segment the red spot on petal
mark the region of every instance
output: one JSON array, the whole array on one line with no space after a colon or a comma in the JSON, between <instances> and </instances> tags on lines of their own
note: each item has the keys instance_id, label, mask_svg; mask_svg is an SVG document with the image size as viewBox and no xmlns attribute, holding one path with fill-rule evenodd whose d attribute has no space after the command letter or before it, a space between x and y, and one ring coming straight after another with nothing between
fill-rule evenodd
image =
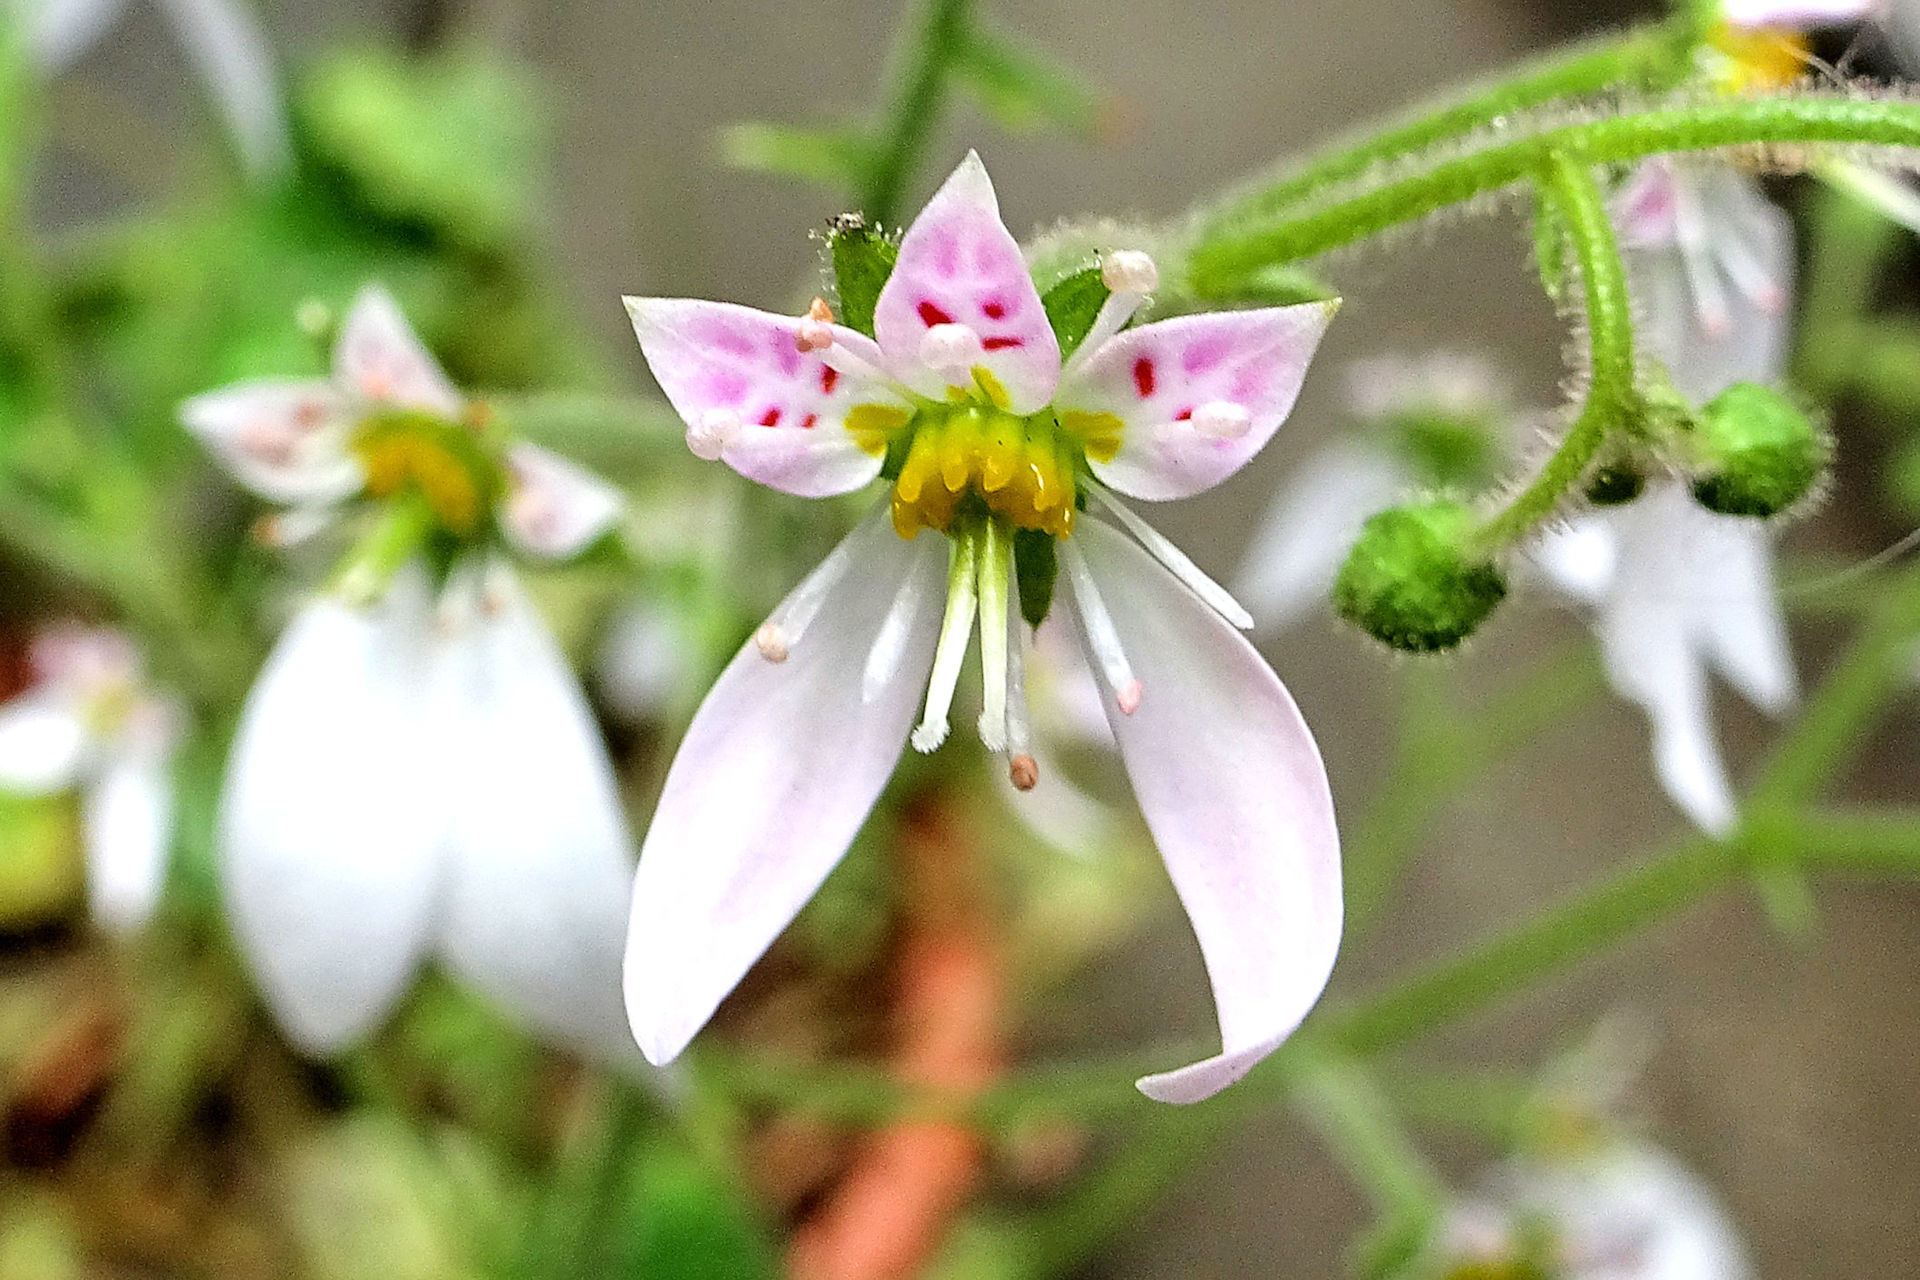
<instances>
[{"instance_id":1,"label":"red spot on petal","mask_svg":"<svg viewBox=\"0 0 1920 1280\"><path fill-rule=\"evenodd\" d=\"M832 366L822 364L820 379L823 394L832 394L840 375Z\"/></svg>"},{"instance_id":2,"label":"red spot on petal","mask_svg":"<svg viewBox=\"0 0 1920 1280\"><path fill-rule=\"evenodd\" d=\"M993 351L1024 346L1024 339L1017 337L997 336L984 339L982 345L984 350Z\"/></svg>"},{"instance_id":3,"label":"red spot on petal","mask_svg":"<svg viewBox=\"0 0 1920 1280\"><path fill-rule=\"evenodd\" d=\"M1174 421L1186 421L1191 419L1193 412L1192 408L1185 408L1175 415Z\"/></svg>"},{"instance_id":4,"label":"red spot on petal","mask_svg":"<svg viewBox=\"0 0 1920 1280\"><path fill-rule=\"evenodd\" d=\"M802 429L812 429L817 424L817 414L809 413L801 423Z\"/></svg>"},{"instance_id":5,"label":"red spot on petal","mask_svg":"<svg viewBox=\"0 0 1920 1280\"><path fill-rule=\"evenodd\" d=\"M1155 392L1155 372L1152 360L1146 357L1140 357L1134 364L1132 373L1137 392L1141 399L1146 399Z\"/></svg>"},{"instance_id":6,"label":"red spot on petal","mask_svg":"<svg viewBox=\"0 0 1920 1280\"><path fill-rule=\"evenodd\" d=\"M985 303L982 308L983 313L988 319L997 320L1003 319L1007 313L1007 309L1004 304L996 300Z\"/></svg>"},{"instance_id":7,"label":"red spot on petal","mask_svg":"<svg viewBox=\"0 0 1920 1280\"><path fill-rule=\"evenodd\" d=\"M780 408L775 407L768 410L760 420L760 425L771 428L777 426L782 416Z\"/></svg>"},{"instance_id":8,"label":"red spot on petal","mask_svg":"<svg viewBox=\"0 0 1920 1280\"><path fill-rule=\"evenodd\" d=\"M952 323L951 316L931 301L923 301L918 305L917 312L925 325L930 328L938 325Z\"/></svg>"}]
</instances>

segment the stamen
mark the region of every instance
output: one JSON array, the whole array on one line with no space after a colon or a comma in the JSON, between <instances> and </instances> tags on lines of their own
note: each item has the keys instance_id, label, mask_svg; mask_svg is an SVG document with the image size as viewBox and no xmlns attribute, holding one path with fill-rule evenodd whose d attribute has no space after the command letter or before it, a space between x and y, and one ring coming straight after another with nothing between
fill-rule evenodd
<instances>
[{"instance_id":1,"label":"stamen","mask_svg":"<svg viewBox=\"0 0 1920 1280\"><path fill-rule=\"evenodd\" d=\"M977 603L975 538L962 534L951 539L947 600L922 722L910 735L914 749L928 753L942 744L950 731L948 717L972 627Z\"/></svg>"},{"instance_id":2,"label":"stamen","mask_svg":"<svg viewBox=\"0 0 1920 1280\"><path fill-rule=\"evenodd\" d=\"M1102 281L1111 292L1145 294L1159 287L1159 274L1157 265L1149 254L1135 250L1119 250L1106 255L1101 265Z\"/></svg>"},{"instance_id":3,"label":"stamen","mask_svg":"<svg viewBox=\"0 0 1920 1280\"><path fill-rule=\"evenodd\" d=\"M827 594L843 576L855 557L854 543L861 541L864 528L886 510L883 502L862 523L862 527L849 534L782 603L755 633L754 642L765 660L776 663L784 662L792 649L799 644L812 620L817 616Z\"/></svg>"},{"instance_id":4,"label":"stamen","mask_svg":"<svg viewBox=\"0 0 1920 1280\"><path fill-rule=\"evenodd\" d=\"M1695 195L1685 182L1677 182L1675 190L1675 235L1685 273L1694 296L1694 305L1702 327L1711 338L1724 337L1731 325L1729 306L1718 276L1709 234Z\"/></svg>"},{"instance_id":5,"label":"stamen","mask_svg":"<svg viewBox=\"0 0 1920 1280\"><path fill-rule=\"evenodd\" d=\"M725 449L739 436L744 427L738 414L726 409L713 408L705 411L697 422L688 424L686 439L690 451L697 457L707 461L720 461Z\"/></svg>"},{"instance_id":6,"label":"stamen","mask_svg":"<svg viewBox=\"0 0 1920 1280\"><path fill-rule=\"evenodd\" d=\"M862 383L869 389L894 386L894 378L851 350L843 343L836 341L827 352L826 363L843 377Z\"/></svg>"},{"instance_id":7,"label":"stamen","mask_svg":"<svg viewBox=\"0 0 1920 1280\"><path fill-rule=\"evenodd\" d=\"M978 558L979 625L983 684L983 709L978 722L980 738L989 751L1000 752L1007 748L1009 665L1009 594L1012 571L1011 539L996 520L988 519L981 531Z\"/></svg>"},{"instance_id":8,"label":"stamen","mask_svg":"<svg viewBox=\"0 0 1920 1280\"><path fill-rule=\"evenodd\" d=\"M1241 630L1251 630L1255 622L1250 614L1227 590L1206 574L1176 545L1102 486L1090 484L1089 489L1139 543L1178 579L1231 624Z\"/></svg>"},{"instance_id":9,"label":"stamen","mask_svg":"<svg viewBox=\"0 0 1920 1280\"><path fill-rule=\"evenodd\" d=\"M261 516L252 527L253 536L260 545L275 549L289 548L304 542L323 531L332 522L333 514L329 509L318 507L300 507Z\"/></svg>"},{"instance_id":10,"label":"stamen","mask_svg":"<svg viewBox=\"0 0 1920 1280\"><path fill-rule=\"evenodd\" d=\"M796 348L803 353L826 351L834 345L835 337L831 326L833 319L831 310L823 298L815 296L805 317L801 320L796 333Z\"/></svg>"},{"instance_id":11,"label":"stamen","mask_svg":"<svg viewBox=\"0 0 1920 1280\"><path fill-rule=\"evenodd\" d=\"M1126 326L1149 292L1159 285L1158 267L1149 255L1140 251L1122 250L1106 255L1101 264L1102 280L1111 292L1102 305L1087 333L1063 370L1063 378Z\"/></svg>"},{"instance_id":12,"label":"stamen","mask_svg":"<svg viewBox=\"0 0 1920 1280\"><path fill-rule=\"evenodd\" d=\"M1016 789L1022 791L1031 791L1038 783L1038 766L1034 756L1023 753L1011 756L1009 767L1010 780Z\"/></svg>"},{"instance_id":13,"label":"stamen","mask_svg":"<svg viewBox=\"0 0 1920 1280\"><path fill-rule=\"evenodd\" d=\"M1020 633L1021 619L1017 611L1010 611L1007 621L1007 704L1005 722L1006 748L1009 753L1009 775L1017 790L1030 791L1038 781L1039 769L1032 752L1030 715L1025 690L1025 673L1023 639Z\"/></svg>"},{"instance_id":14,"label":"stamen","mask_svg":"<svg viewBox=\"0 0 1920 1280\"><path fill-rule=\"evenodd\" d=\"M1225 441L1244 439L1251 429L1252 421L1249 411L1243 405L1221 400L1202 403L1192 411L1190 421L1192 430L1209 439Z\"/></svg>"},{"instance_id":15,"label":"stamen","mask_svg":"<svg viewBox=\"0 0 1920 1280\"><path fill-rule=\"evenodd\" d=\"M1061 540L1058 545L1059 562L1065 567L1089 648L1122 713L1130 715L1138 708L1143 692L1142 684L1134 675L1123 650L1117 630L1081 551L1071 540Z\"/></svg>"},{"instance_id":16,"label":"stamen","mask_svg":"<svg viewBox=\"0 0 1920 1280\"><path fill-rule=\"evenodd\" d=\"M923 574L910 571L901 584L869 652L863 673L862 702L869 705L878 698L892 682L898 673L914 618L918 612L922 593Z\"/></svg>"},{"instance_id":17,"label":"stamen","mask_svg":"<svg viewBox=\"0 0 1920 1280\"><path fill-rule=\"evenodd\" d=\"M950 378L960 375L964 381L968 370L983 357L984 348L979 335L966 325L953 323L936 324L926 331L919 344L918 355L922 365Z\"/></svg>"},{"instance_id":18,"label":"stamen","mask_svg":"<svg viewBox=\"0 0 1920 1280\"><path fill-rule=\"evenodd\" d=\"M1721 266L1741 294L1764 312L1776 314L1786 303L1786 291L1752 251L1747 240L1740 236L1726 236L1716 239L1715 252Z\"/></svg>"}]
</instances>

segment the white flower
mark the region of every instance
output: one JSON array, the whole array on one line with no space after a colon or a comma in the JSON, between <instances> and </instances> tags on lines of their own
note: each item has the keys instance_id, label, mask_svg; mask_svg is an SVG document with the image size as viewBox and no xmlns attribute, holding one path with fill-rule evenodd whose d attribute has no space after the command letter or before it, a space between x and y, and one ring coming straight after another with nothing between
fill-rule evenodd
<instances>
[{"instance_id":1,"label":"white flower","mask_svg":"<svg viewBox=\"0 0 1920 1280\"><path fill-rule=\"evenodd\" d=\"M252 383L201 396L182 407L183 419L256 491L330 520L350 498L412 504L432 517L419 536L442 550L440 590L409 545L397 577L356 584L370 605L324 596L305 605L282 637L242 711L221 803L219 841L223 882L240 944L290 1035L322 1053L354 1040L379 1021L427 953L540 1029L606 1053L628 1053L618 991L631 846L603 745L573 676L503 564L492 530L510 547L550 557L574 554L603 532L618 512L618 497L570 463L522 444L509 448L461 418L466 407L383 292L370 288L358 299L340 335L332 381Z\"/></svg>"},{"instance_id":2,"label":"white flower","mask_svg":"<svg viewBox=\"0 0 1920 1280\"><path fill-rule=\"evenodd\" d=\"M1681 481L1658 478L1632 503L1592 510L1540 539L1533 556L1548 578L1576 601L1592 606L1608 678L1617 692L1644 708L1651 722L1656 771L1670 798L1701 827L1716 834L1732 826L1737 806L1714 736L1707 671L1716 669L1756 706L1775 714L1793 705L1798 689L1773 579L1770 529L1760 521L1716 515L1698 506ZM1643 166L1615 205L1636 302L1643 311L1642 348L1665 364L1677 389L1697 404L1736 381L1772 382L1784 371L1792 268L1791 231L1784 214L1760 197L1750 178L1727 166L1662 161Z\"/></svg>"},{"instance_id":3,"label":"white flower","mask_svg":"<svg viewBox=\"0 0 1920 1280\"><path fill-rule=\"evenodd\" d=\"M217 103L243 159L255 174L273 174L286 168L292 153L283 103L269 43L245 0L157 0ZM51 75L60 72L83 55L115 24L127 7L126 0L10 0L24 22L29 45L39 65Z\"/></svg>"},{"instance_id":4,"label":"white flower","mask_svg":"<svg viewBox=\"0 0 1920 1280\"><path fill-rule=\"evenodd\" d=\"M1319 305L1188 316L1122 331L1155 275L1132 254L1102 274L1111 293L1081 346L1066 360L978 157L969 156L907 231L875 310L873 339L817 314L795 319L704 300L628 299L637 334L652 371L685 421L693 450L784 492L817 497L863 488L895 457L889 497L783 604L717 682L683 741L641 852L627 965L628 1007L641 1048L657 1063L673 1059L839 860L889 777L925 694L915 747L939 746L977 612L984 679L981 738L1020 774L1032 772L1015 557L1057 557L1070 614L1105 689L1105 711L1143 811L1202 944L1223 1034L1221 1055L1140 1083L1162 1101L1197 1101L1238 1079L1291 1032L1319 996L1337 951L1341 914L1337 836L1319 752L1289 696L1232 624L1250 622L1238 605L1114 495L1166 500L1203 491L1233 473L1260 449L1289 412L1332 307Z\"/></svg>"},{"instance_id":5,"label":"white flower","mask_svg":"<svg viewBox=\"0 0 1920 1280\"><path fill-rule=\"evenodd\" d=\"M112 929L127 930L142 924L153 911L163 884L172 834L173 788L168 772L182 714L176 703L145 688L140 657L129 638L115 631L70 627L48 631L36 639L31 654L33 685L0 709L0 788L30 795L80 789L89 897L94 916Z\"/></svg>"},{"instance_id":6,"label":"white flower","mask_svg":"<svg viewBox=\"0 0 1920 1280\"><path fill-rule=\"evenodd\" d=\"M1439 1232L1440 1276L1497 1274L1495 1267L1514 1267L1513 1274L1548 1274L1563 1280L1750 1280L1753 1271L1738 1233L1709 1187L1665 1153L1639 1144L1611 1143L1597 1151L1554 1160L1532 1159L1514 1162L1497 1175L1485 1196L1454 1207Z\"/></svg>"}]
</instances>

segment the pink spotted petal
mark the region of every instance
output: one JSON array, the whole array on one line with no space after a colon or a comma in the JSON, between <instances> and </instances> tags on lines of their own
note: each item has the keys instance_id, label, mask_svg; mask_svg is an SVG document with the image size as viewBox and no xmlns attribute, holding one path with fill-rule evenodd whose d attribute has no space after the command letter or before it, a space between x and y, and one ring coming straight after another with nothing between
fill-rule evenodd
<instances>
[{"instance_id":1,"label":"pink spotted petal","mask_svg":"<svg viewBox=\"0 0 1920 1280\"><path fill-rule=\"evenodd\" d=\"M913 389L928 397L943 398L949 385L975 387L967 370L930 368L922 360L923 340L930 329L942 325L966 326L982 345L975 367L985 368L1005 391L1014 413L1035 412L1052 400L1060 375L1060 349L1016 241L1002 223L993 186L976 153L970 153L904 234L895 268L876 302L875 331L889 368Z\"/></svg>"},{"instance_id":2,"label":"pink spotted petal","mask_svg":"<svg viewBox=\"0 0 1920 1280\"><path fill-rule=\"evenodd\" d=\"M345 404L333 385L323 381L269 380L244 383L196 396L180 406L181 421L242 486L275 503L323 506L343 499L359 489L364 481L360 465L346 448L352 424Z\"/></svg>"},{"instance_id":3,"label":"pink spotted petal","mask_svg":"<svg viewBox=\"0 0 1920 1280\"><path fill-rule=\"evenodd\" d=\"M743 647L704 701L679 749L639 857L625 964L625 993L633 1032L648 1060L661 1065L673 1059L813 893L846 850L895 766L925 690L943 604L939 587L945 564L944 539L900 540L883 516L870 519L850 536L853 561L829 588L816 616L782 663L769 662L752 642ZM919 593L894 675L863 701L867 656L904 582Z\"/></svg>"},{"instance_id":4,"label":"pink spotted petal","mask_svg":"<svg viewBox=\"0 0 1920 1280\"><path fill-rule=\"evenodd\" d=\"M846 429L847 415L858 405L906 406L897 389L875 377L880 357L872 341L846 327L834 326L836 346L827 352L803 352L795 345L800 320L732 304L698 300L627 298L626 305L642 350L658 383L683 420L696 429L719 415L734 424L721 458L747 478L798 496L819 497L857 490L878 475L884 452L869 452Z\"/></svg>"},{"instance_id":5,"label":"pink spotted petal","mask_svg":"<svg viewBox=\"0 0 1920 1280\"><path fill-rule=\"evenodd\" d=\"M1124 424L1118 451L1108 459L1090 453L1089 464L1097 477L1119 492L1146 500L1183 498L1217 485L1258 453L1292 409L1311 358L1338 304L1309 303L1280 308L1199 314L1163 321L1124 332L1092 354L1058 395L1061 410L1112 414ZM1240 429L1226 437L1199 430L1194 421L1225 407L1245 414Z\"/></svg>"},{"instance_id":6,"label":"pink spotted petal","mask_svg":"<svg viewBox=\"0 0 1920 1280\"><path fill-rule=\"evenodd\" d=\"M1112 527L1087 519L1075 533L1143 692L1137 709L1127 716L1107 700L1107 713L1140 806L1198 938L1212 985L1223 1042L1222 1054L1139 1082L1148 1097L1172 1103L1196 1103L1235 1082L1290 1035L1320 996L1338 953L1343 914L1338 837L1329 787L1316 743L1289 695L1248 642L1137 545Z\"/></svg>"},{"instance_id":7,"label":"pink spotted petal","mask_svg":"<svg viewBox=\"0 0 1920 1280\"><path fill-rule=\"evenodd\" d=\"M335 374L346 390L365 399L418 409L448 417L458 417L465 402L412 330L393 298L381 286L369 285L360 291L339 334L334 354Z\"/></svg>"}]
</instances>

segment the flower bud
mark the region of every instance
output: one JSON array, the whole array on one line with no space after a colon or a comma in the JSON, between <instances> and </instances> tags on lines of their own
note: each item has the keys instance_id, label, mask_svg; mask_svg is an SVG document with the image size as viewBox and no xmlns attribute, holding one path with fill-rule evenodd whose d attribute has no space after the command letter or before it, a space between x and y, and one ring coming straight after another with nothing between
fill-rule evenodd
<instances>
[{"instance_id":1,"label":"flower bud","mask_svg":"<svg viewBox=\"0 0 1920 1280\"><path fill-rule=\"evenodd\" d=\"M1453 647L1473 631L1503 598L1507 587L1497 567L1468 550L1476 520L1470 509L1456 502L1435 501L1392 508L1369 518L1335 581L1334 604L1340 615L1391 647L1411 652L1435 652Z\"/></svg>"},{"instance_id":2,"label":"flower bud","mask_svg":"<svg viewBox=\"0 0 1920 1280\"><path fill-rule=\"evenodd\" d=\"M1695 436L1700 456L1692 491L1699 504L1721 514L1764 518L1780 514L1806 495L1816 482L1830 457L1830 440L1799 408L1777 391L1752 383L1737 383L1723 391L1700 412Z\"/></svg>"}]
</instances>

